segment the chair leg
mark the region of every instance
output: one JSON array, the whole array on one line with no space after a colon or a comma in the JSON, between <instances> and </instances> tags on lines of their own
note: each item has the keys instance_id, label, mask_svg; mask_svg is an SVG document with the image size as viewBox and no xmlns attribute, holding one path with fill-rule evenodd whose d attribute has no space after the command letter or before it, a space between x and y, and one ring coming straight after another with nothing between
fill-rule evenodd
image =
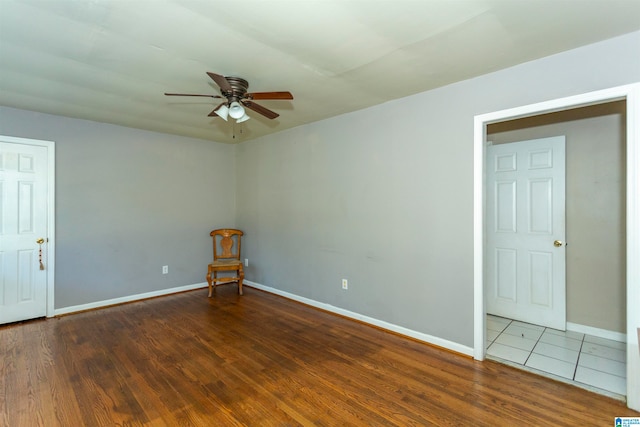
<instances>
[{"instance_id":1,"label":"chair leg","mask_svg":"<svg viewBox=\"0 0 640 427\"><path fill-rule=\"evenodd\" d=\"M209 291L208 295L209 299L212 295L212 283L211 272L211 268L209 265L208 271L206 277L206 279L208 283L208 287Z\"/></svg>"},{"instance_id":2,"label":"chair leg","mask_svg":"<svg viewBox=\"0 0 640 427\"><path fill-rule=\"evenodd\" d=\"M241 265L238 271L238 273L239 281L238 279L239 293L241 295L243 295L243 291L242 287L243 285L244 273L242 265Z\"/></svg>"}]
</instances>

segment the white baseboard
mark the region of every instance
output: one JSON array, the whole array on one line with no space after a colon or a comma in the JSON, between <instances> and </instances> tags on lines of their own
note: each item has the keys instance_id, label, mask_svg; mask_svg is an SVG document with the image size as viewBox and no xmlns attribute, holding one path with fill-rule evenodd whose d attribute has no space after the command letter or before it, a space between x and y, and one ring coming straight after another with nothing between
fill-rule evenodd
<instances>
[{"instance_id":1,"label":"white baseboard","mask_svg":"<svg viewBox=\"0 0 640 427\"><path fill-rule=\"evenodd\" d=\"M469 356L473 356L473 348L430 335L419 332L360 314L324 303L320 302L256 283L245 279L244 284L248 286L281 296L308 305L346 317L350 318L387 330L430 344L445 348L446 349Z\"/></svg>"},{"instance_id":2,"label":"white baseboard","mask_svg":"<svg viewBox=\"0 0 640 427\"><path fill-rule=\"evenodd\" d=\"M566 329L570 331L586 334L602 338L616 341L626 343L627 339L626 334L621 332L611 331L593 327L567 322L566 325Z\"/></svg>"},{"instance_id":3,"label":"white baseboard","mask_svg":"<svg viewBox=\"0 0 640 427\"><path fill-rule=\"evenodd\" d=\"M196 284L188 285L144 293L95 302L79 305L66 307L54 310L54 316L64 315L66 314L105 307L113 305L136 301L154 297L192 290L207 287L208 283L198 283Z\"/></svg>"}]
</instances>

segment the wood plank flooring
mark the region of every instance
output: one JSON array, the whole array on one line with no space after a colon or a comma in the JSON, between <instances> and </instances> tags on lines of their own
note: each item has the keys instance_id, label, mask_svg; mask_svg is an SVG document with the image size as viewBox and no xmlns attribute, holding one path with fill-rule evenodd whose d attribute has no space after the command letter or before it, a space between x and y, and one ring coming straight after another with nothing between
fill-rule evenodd
<instances>
[{"instance_id":1,"label":"wood plank flooring","mask_svg":"<svg viewBox=\"0 0 640 427\"><path fill-rule=\"evenodd\" d=\"M209 300L205 289L51 319L0 326L0 426L245 426L429 426L610 426L615 416L640 416L621 402L490 361L479 362L251 288L240 298L234 285L218 288L216 297Z\"/></svg>"}]
</instances>

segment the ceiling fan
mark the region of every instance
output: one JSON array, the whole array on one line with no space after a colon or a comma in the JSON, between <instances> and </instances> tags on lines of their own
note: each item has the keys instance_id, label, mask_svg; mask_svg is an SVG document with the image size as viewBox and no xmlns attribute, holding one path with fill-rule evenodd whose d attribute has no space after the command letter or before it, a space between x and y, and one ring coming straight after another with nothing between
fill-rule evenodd
<instances>
[{"instance_id":1,"label":"ceiling fan","mask_svg":"<svg viewBox=\"0 0 640 427\"><path fill-rule=\"evenodd\" d=\"M239 123L248 120L244 107L254 111L270 119L275 119L279 114L255 103L254 100L292 100L293 96L289 91L274 92L261 92L247 93L249 84L246 80L239 77L224 76L210 72L207 72L210 78L219 86L222 96L218 95L195 94L173 93L165 93L166 96L187 96L206 97L226 99L207 115L211 117L220 117L227 121L228 116L233 117Z\"/></svg>"}]
</instances>

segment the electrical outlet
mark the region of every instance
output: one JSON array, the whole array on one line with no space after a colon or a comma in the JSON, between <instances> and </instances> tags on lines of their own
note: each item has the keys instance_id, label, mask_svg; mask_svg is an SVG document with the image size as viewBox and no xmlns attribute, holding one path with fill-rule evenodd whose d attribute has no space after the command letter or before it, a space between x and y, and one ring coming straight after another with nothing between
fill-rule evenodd
<instances>
[{"instance_id":1,"label":"electrical outlet","mask_svg":"<svg viewBox=\"0 0 640 427\"><path fill-rule=\"evenodd\" d=\"M245 257L244 262L245 267L248 267L249 265L249 261L247 257L246 259Z\"/></svg>"},{"instance_id":2,"label":"electrical outlet","mask_svg":"<svg viewBox=\"0 0 640 427\"><path fill-rule=\"evenodd\" d=\"M348 280L346 279L342 279L342 289L347 290L348 288Z\"/></svg>"},{"instance_id":3,"label":"electrical outlet","mask_svg":"<svg viewBox=\"0 0 640 427\"><path fill-rule=\"evenodd\" d=\"M162 267L162 274L168 274L168 266L166 265Z\"/></svg>"}]
</instances>

